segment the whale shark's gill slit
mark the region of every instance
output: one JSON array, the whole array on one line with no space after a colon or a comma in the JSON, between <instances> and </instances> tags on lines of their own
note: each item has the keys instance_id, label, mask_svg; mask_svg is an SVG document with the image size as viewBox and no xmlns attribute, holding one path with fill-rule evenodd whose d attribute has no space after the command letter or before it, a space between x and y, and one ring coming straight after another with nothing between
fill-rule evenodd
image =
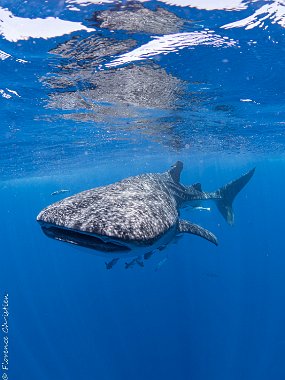
<instances>
[{"instance_id":1,"label":"whale shark's gill slit","mask_svg":"<svg viewBox=\"0 0 285 380\"><path fill-rule=\"evenodd\" d=\"M104 241L98 237L93 235L82 233L80 231L76 231L55 226L42 226L42 229L46 236L58 240L81 246L82 247L89 248L100 251L105 252L114 252L118 253L132 250L127 246L114 242Z\"/></svg>"}]
</instances>

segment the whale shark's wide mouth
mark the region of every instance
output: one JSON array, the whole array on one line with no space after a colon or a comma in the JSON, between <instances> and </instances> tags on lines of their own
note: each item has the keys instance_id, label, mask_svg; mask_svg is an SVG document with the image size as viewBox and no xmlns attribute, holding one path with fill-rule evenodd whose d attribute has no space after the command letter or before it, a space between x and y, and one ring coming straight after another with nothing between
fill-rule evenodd
<instances>
[{"instance_id":1,"label":"whale shark's wide mouth","mask_svg":"<svg viewBox=\"0 0 285 380\"><path fill-rule=\"evenodd\" d=\"M46 236L54 239L73 244L83 247L92 249L104 252L110 252L123 253L132 249L126 245L120 243L120 242L108 240L108 238L103 237L101 238L97 235L93 235L76 230L69 229L59 226L41 223L41 227Z\"/></svg>"}]
</instances>

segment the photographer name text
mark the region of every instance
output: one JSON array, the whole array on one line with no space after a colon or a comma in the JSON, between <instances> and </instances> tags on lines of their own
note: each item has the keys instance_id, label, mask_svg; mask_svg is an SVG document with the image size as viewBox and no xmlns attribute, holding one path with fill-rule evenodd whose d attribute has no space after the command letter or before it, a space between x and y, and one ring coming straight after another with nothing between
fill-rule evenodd
<instances>
[{"instance_id":1,"label":"photographer name text","mask_svg":"<svg viewBox=\"0 0 285 380\"><path fill-rule=\"evenodd\" d=\"M3 352L1 364L2 374L1 379L6 380L8 380L9 358L9 340L8 336L9 330L9 298L8 293L5 293L3 298L2 305L2 323L1 328L3 336Z\"/></svg>"}]
</instances>

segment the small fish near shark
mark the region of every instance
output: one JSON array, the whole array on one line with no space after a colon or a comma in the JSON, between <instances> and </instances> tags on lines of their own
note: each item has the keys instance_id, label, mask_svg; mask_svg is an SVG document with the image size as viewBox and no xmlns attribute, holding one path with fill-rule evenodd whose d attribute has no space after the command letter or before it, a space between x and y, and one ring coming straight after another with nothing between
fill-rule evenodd
<instances>
[{"instance_id":1,"label":"small fish near shark","mask_svg":"<svg viewBox=\"0 0 285 380\"><path fill-rule=\"evenodd\" d=\"M105 268L110 269L117 263L120 258L134 258L124 266L129 269L135 265L143 266L143 260L149 259L155 250L160 251L169 243L182 233L194 234L203 238L216 245L218 244L216 236L211 232L198 225L179 218L179 209L198 202L213 200L225 220L232 225L234 221L234 215L232 205L236 196L249 181L255 172L254 168L239 178L212 192L204 192L200 183L196 183L189 186L180 183L180 177L184 164L179 160L168 171L161 173L149 173L130 177L109 185L95 188L81 192L52 204L41 211L37 217L43 232L49 237L60 241L95 250L95 252L109 258Z\"/></svg>"},{"instance_id":2,"label":"small fish near shark","mask_svg":"<svg viewBox=\"0 0 285 380\"><path fill-rule=\"evenodd\" d=\"M58 195L69 192L69 190L67 189L61 189L56 191L55 191L51 193L52 196L57 195Z\"/></svg>"}]
</instances>

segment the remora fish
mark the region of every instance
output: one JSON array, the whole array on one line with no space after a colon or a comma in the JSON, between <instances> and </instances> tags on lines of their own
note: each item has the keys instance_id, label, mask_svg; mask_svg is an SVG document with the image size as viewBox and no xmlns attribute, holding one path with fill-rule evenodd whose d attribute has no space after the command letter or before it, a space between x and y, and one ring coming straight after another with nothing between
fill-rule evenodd
<instances>
[{"instance_id":1,"label":"remora fish","mask_svg":"<svg viewBox=\"0 0 285 380\"><path fill-rule=\"evenodd\" d=\"M52 196L61 194L69 192L69 190L67 189L62 189L55 191L51 193Z\"/></svg>"},{"instance_id":2,"label":"remora fish","mask_svg":"<svg viewBox=\"0 0 285 380\"><path fill-rule=\"evenodd\" d=\"M254 168L238 179L213 192L203 192L201 184L197 183L190 186L185 186L180 183L180 175L183 168L182 162L178 161L167 172L144 174L127 178L109 185L81 192L57 202L42 210L37 217L43 231L47 236L58 240L93 249L112 259L123 257L138 257L144 254L148 257L153 250L161 248L170 242L180 233L188 233L197 235L217 245L217 239L214 234L200 226L179 218L179 208L190 202L214 200L222 215L229 224L233 224L234 218L232 204L236 195L248 183L254 172Z\"/></svg>"}]
</instances>

